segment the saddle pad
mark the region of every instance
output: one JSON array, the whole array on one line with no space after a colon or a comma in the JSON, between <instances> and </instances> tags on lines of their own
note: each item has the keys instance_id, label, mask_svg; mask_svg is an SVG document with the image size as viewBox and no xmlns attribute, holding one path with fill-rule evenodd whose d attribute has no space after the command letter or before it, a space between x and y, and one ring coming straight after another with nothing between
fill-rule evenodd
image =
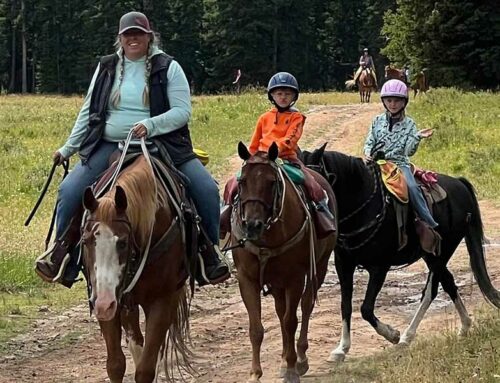
<instances>
[{"instance_id":1,"label":"saddle pad","mask_svg":"<svg viewBox=\"0 0 500 383\"><path fill-rule=\"evenodd\" d=\"M300 185L304 184L305 179L303 171L292 163L288 161L279 158L275 160L277 164L284 169L289 178L296 184ZM236 173L236 178L239 182L241 175L241 169Z\"/></svg>"},{"instance_id":2,"label":"saddle pad","mask_svg":"<svg viewBox=\"0 0 500 383\"><path fill-rule=\"evenodd\" d=\"M385 160L378 160L377 163L380 167L381 171L382 179L387 190L402 203L407 204L409 201L408 189L405 177L401 170L397 165L392 162Z\"/></svg>"}]
</instances>

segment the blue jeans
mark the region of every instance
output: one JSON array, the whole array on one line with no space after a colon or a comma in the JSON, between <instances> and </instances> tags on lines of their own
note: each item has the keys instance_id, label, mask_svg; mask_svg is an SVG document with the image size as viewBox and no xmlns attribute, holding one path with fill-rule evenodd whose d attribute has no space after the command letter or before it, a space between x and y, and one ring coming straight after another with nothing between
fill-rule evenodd
<instances>
[{"instance_id":1,"label":"blue jeans","mask_svg":"<svg viewBox=\"0 0 500 383\"><path fill-rule=\"evenodd\" d=\"M219 240L220 208L220 199L218 185L206 169L198 159L193 159L184 163L177 168L190 179L190 184L188 187L188 191L194 202L198 213L201 218L201 223L209 238L212 243L218 244Z\"/></svg>"},{"instance_id":2,"label":"blue jeans","mask_svg":"<svg viewBox=\"0 0 500 383\"><path fill-rule=\"evenodd\" d=\"M409 196L410 202L416 212L420 218L424 220L430 227L434 228L438 226L438 223L435 221L430 212L428 206L422 193L413 175L409 166L400 166L401 169L405 177L408 186Z\"/></svg>"},{"instance_id":3,"label":"blue jeans","mask_svg":"<svg viewBox=\"0 0 500 383\"><path fill-rule=\"evenodd\" d=\"M56 238L61 239L72 218L81 204L84 191L86 187L94 183L97 179L108 167L109 156L117 149L117 143L101 141L95 151L85 165L79 162L59 186L57 205ZM210 174L203 166L198 159L193 159L177 167L180 171L188 177L190 181L188 192L194 201L197 210L202 220L201 223L209 238L214 244L218 244L219 237L220 201L218 186Z\"/></svg>"},{"instance_id":4,"label":"blue jeans","mask_svg":"<svg viewBox=\"0 0 500 383\"><path fill-rule=\"evenodd\" d=\"M56 221L56 238L61 239L65 231L68 227L72 218L82 203L83 194L86 188L94 183L97 179L108 167L108 162L111 155L118 147L117 143L108 142L101 140L96 149L85 165L80 160L59 186L57 202Z\"/></svg>"}]
</instances>

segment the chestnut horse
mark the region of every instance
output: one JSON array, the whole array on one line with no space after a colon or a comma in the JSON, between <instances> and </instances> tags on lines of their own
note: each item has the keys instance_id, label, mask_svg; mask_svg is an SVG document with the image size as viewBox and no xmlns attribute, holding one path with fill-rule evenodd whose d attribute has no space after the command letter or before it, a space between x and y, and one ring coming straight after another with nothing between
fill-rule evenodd
<instances>
[{"instance_id":1,"label":"chestnut horse","mask_svg":"<svg viewBox=\"0 0 500 383\"><path fill-rule=\"evenodd\" d=\"M408 344L415 338L417 328L430 305L437 295L439 284L450 297L459 315L461 323L460 334L466 335L471 326L471 321L447 264L461 241L465 239L473 274L485 298L496 307L500 309L500 293L495 287L489 277L485 261L483 227L477 199L472 185L464 177L455 178L440 173L437 183L447 192L447 197L433 206L434 217L439 224L437 230L442 238L440 255L436 256L423 251L413 226L414 214L409 212L406 223L408 239L402 249L398 240L396 210L383 186L378 165L372 162L367 165L361 159L333 151L324 151L326 144L311 153L303 151L304 163L323 174L332 184L339 206L339 239L335 252L335 265L341 288L342 337L338 347L331 352L329 361L343 361L351 346L350 332L351 328L353 281L354 271L358 265L368 271L369 277L365 298L361 306L362 317L369 322L376 332L393 343ZM374 312L377 297L392 266L401 266L414 263L422 257L429 270L427 282L423 290L420 304L410 324L401 336L398 330L380 320Z\"/></svg>"},{"instance_id":2,"label":"chestnut horse","mask_svg":"<svg viewBox=\"0 0 500 383\"><path fill-rule=\"evenodd\" d=\"M179 220L170 195L161 185L157 184L150 164L142 154L133 163L119 174L115 186L97 200L91 189L87 188L84 194L84 204L87 216L82 237L84 270L88 281L91 307L99 323L107 348L107 372L111 382L122 382L126 370L124 354L121 347L122 326L136 366L135 382L151 382L155 380L158 361L164 360L167 378L171 376L173 366L167 367L167 346L173 346L178 358L189 367L189 352L185 343L188 327L188 308L185 283L187 276L185 261L185 247L182 240ZM139 326L139 305L143 308L146 320L145 340Z\"/></svg>"},{"instance_id":3,"label":"chestnut horse","mask_svg":"<svg viewBox=\"0 0 500 383\"><path fill-rule=\"evenodd\" d=\"M384 77L386 81L391 79L395 79L400 80L407 84L407 80L410 81L406 77L404 70L395 68L390 65L386 65L385 68L385 73Z\"/></svg>"},{"instance_id":4,"label":"chestnut horse","mask_svg":"<svg viewBox=\"0 0 500 383\"><path fill-rule=\"evenodd\" d=\"M274 298L276 311L280 321L283 342L281 372L284 382L295 383L300 381L299 375L303 375L309 368L306 353L308 346L307 334L310 316L313 309L317 292L325 278L328 261L336 240L336 232L322 239L317 238L310 214L295 186L275 161L278 155L278 147L274 142L267 153L259 152L251 156L244 144L240 142L238 148L239 155L244 161L238 183L239 196L233 210L231 242L243 246L233 249L235 265L238 272L239 289L249 317L249 332L252 348L252 363L249 382L259 382L263 372L260 361L260 352L264 331L261 320L261 290L267 287ZM297 311L299 301L301 301L302 320L299 339L295 351L295 334L298 326ZM336 211L331 189L326 185L330 197L332 213Z\"/></svg>"},{"instance_id":5,"label":"chestnut horse","mask_svg":"<svg viewBox=\"0 0 500 383\"><path fill-rule=\"evenodd\" d=\"M425 93L429 90L429 86L427 76L426 74L427 70L425 69L416 74L414 85L413 83L414 97L415 97L420 93Z\"/></svg>"},{"instance_id":6,"label":"chestnut horse","mask_svg":"<svg viewBox=\"0 0 500 383\"><path fill-rule=\"evenodd\" d=\"M375 80L369 70L365 68L361 72L357 80L358 81L352 80L347 80L345 83L347 89L351 89L357 84L359 89L360 97L360 102L362 103L366 102L366 103L370 102L371 92L376 90Z\"/></svg>"}]
</instances>

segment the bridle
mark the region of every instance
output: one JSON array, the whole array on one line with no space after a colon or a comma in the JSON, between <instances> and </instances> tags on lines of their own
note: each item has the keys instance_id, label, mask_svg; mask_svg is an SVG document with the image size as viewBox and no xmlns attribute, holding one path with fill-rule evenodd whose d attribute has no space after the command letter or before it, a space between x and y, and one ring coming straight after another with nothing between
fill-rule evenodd
<instances>
[{"instance_id":1,"label":"bridle","mask_svg":"<svg viewBox=\"0 0 500 383\"><path fill-rule=\"evenodd\" d=\"M278 221L282 214L283 210L286 191L286 185L282 170L279 167L274 161L269 161L269 163L274 170L276 175L273 184L273 188L272 195L273 193L272 204L262 198L258 198L251 196L241 199L242 185L241 179L238 180L238 197L235 203L236 210L239 214L240 222L245 222L243 214L245 205L250 202L260 203L264 207L266 211L271 211L271 213L264 224L265 230L269 230L272 224ZM250 163L245 162L242 167L242 174L245 167L254 164L261 164L259 163Z\"/></svg>"},{"instance_id":2,"label":"bridle","mask_svg":"<svg viewBox=\"0 0 500 383\"><path fill-rule=\"evenodd\" d=\"M137 271L141 259L139 256L140 250L132 230L132 226L127 217L110 220L113 222L124 223L128 228L128 250L126 259L124 276L118 287L117 296L117 302L120 303L127 286L129 286ZM84 251L86 250L86 245L93 244L95 248L96 241L95 234L98 229L101 222L92 218L88 218L83 231L81 243ZM90 278L87 278L87 287L89 295L89 303L93 309L95 298L92 293L93 287ZM92 265L85 265L87 276L90 277L89 267ZM90 226L90 230L86 229Z\"/></svg>"}]
</instances>

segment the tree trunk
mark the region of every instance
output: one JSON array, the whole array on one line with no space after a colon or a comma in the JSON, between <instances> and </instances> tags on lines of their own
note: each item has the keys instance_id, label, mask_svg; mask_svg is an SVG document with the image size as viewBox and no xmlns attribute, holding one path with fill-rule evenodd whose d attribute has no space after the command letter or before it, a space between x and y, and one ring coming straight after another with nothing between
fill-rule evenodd
<instances>
[{"instance_id":1,"label":"tree trunk","mask_svg":"<svg viewBox=\"0 0 500 383\"><path fill-rule=\"evenodd\" d=\"M25 10L25 1L21 0L21 14L22 30L21 34L22 52L22 93L27 93L27 52L26 33Z\"/></svg>"},{"instance_id":2,"label":"tree trunk","mask_svg":"<svg viewBox=\"0 0 500 383\"><path fill-rule=\"evenodd\" d=\"M10 13L12 30L11 33L11 64L10 73L11 71L9 86L9 90L8 88L9 93L15 92L16 78L16 49L17 45L16 38L16 33L17 29L16 25L16 1L12 1L11 6L11 15Z\"/></svg>"}]
</instances>

